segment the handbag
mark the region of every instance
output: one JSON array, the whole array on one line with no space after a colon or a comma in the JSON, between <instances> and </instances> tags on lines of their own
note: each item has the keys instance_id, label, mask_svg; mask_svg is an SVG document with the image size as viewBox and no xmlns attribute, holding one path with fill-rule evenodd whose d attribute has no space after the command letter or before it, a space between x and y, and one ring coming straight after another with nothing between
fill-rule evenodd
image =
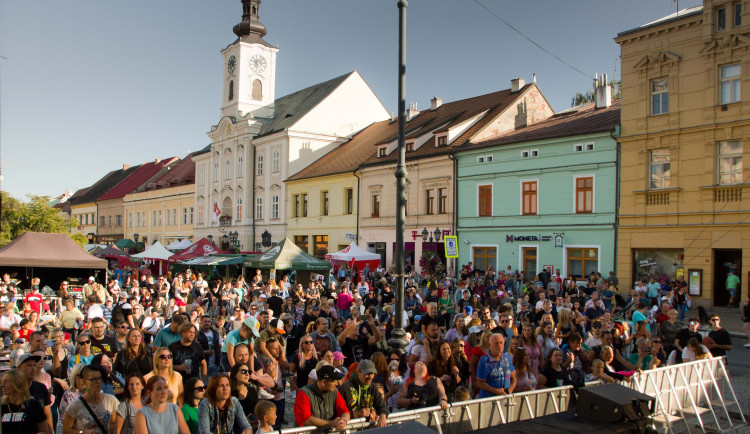
<instances>
[{"instance_id":1,"label":"handbag","mask_svg":"<svg viewBox=\"0 0 750 434\"><path fill-rule=\"evenodd\" d=\"M93 418L102 433L106 433L109 431L108 430L104 428L103 424L100 421L84 398L82 396L79 398L89 413Z\"/></svg>"}]
</instances>

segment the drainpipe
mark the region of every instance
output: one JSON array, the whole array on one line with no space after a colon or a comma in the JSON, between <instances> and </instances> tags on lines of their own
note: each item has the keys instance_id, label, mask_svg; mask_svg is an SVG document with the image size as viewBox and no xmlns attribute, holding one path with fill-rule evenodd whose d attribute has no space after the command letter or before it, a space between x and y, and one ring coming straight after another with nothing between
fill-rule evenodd
<instances>
[{"instance_id":1,"label":"drainpipe","mask_svg":"<svg viewBox=\"0 0 750 434\"><path fill-rule=\"evenodd\" d=\"M353 175L357 178L357 202L356 225L356 233L355 244L359 245L358 244L359 240L360 218L360 188L361 178L359 174L359 170L358 168L353 171Z\"/></svg>"},{"instance_id":2,"label":"drainpipe","mask_svg":"<svg viewBox=\"0 0 750 434\"><path fill-rule=\"evenodd\" d=\"M252 232L251 240L252 244L250 249L247 251L255 251L256 241L256 236L255 217L254 212L255 208L255 181L256 177L255 172L255 148L254 144L250 141L250 146L252 150L251 153L250 165L248 173L251 178L251 200L249 206L246 208L249 213L245 213L250 216Z\"/></svg>"},{"instance_id":3,"label":"drainpipe","mask_svg":"<svg viewBox=\"0 0 750 434\"><path fill-rule=\"evenodd\" d=\"M457 187L457 160L455 157L454 152L455 148L451 148L451 150L448 156L452 161L453 168L452 185L452 191L454 199L454 203L452 216L452 230L454 235L457 235L457 216L459 196L456 191ZM457 258L451 258L453 265L453 270L457 277L458 274L457 271Z\"/></svg>"},{"instance_id":4,"label":"drainpipe","mask_svg":"<svg viewBox=\"0 0 750 434\"><path fill-rule=\"evenodd\" d=\"M614 233L614 252L613 271L617 277L617 265L618 249L619 227L620 195L621 169L621 144L618 140L616 143L616 175L615 210ZM616 140L620 135L620 127L618 124L610 133L611 139Z\"/></svg>"}]
</instances>

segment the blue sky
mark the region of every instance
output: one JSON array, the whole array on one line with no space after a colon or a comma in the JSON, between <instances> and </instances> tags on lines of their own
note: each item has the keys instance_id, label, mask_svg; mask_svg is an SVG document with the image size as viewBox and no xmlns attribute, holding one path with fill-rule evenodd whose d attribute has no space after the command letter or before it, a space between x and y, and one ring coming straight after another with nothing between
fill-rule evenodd
<instances>
[{"instance_id":1,"label":"blue sky","mask_svg":"<svg viewBox=\"0 0 750 434\"><path fill-rule=\"evenodd\" d=\"M138 0L122 1L46 0L28 1L0 0L0 57L0 84L2 189L21 199L27 194L52 196L89 186L111 169L175 155L181 157L210 143L205 133L219 120L222 63L221 50L236 39L231 28L241 20L240 0ZM503 24L473 0L410 0L407 10L407 99L425 109L434 95L452 101L509 88L511 78L537 76L538 85L556 111L569 108L571 95L591 89L591 80L544 53ZM264 0L259 15L268 30L265 40L279 47L276 97L357 69L390 111L396 113L397 86L398 10L395 0ZM649 22L676 11L674 0L480 0L487 7L554 54L591 76L598 72L619 77L619 48L613 40L617 33ZM700 0L681 0L680 9L701 4Z\"/></svg>"}]
</instances>

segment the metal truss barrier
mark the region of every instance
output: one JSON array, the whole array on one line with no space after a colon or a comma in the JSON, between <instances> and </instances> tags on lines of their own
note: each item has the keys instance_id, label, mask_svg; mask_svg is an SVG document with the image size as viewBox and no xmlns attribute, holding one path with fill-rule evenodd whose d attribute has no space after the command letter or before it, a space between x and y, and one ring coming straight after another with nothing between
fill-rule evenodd
<instances>
[{"instance_id":1,"label":"metal truss barrier","mask_svg":"<svg viewBox=\"0 0 750 434\"><path fill-rule=\"evenodd\" d=\"M457 434L513 422L559 413L567 410L573 390L572 385L501 396L477 399L450 404L446 411L437 406L391 413L386 421L388 425L411 421L415 421L434 430L440 434ZM345 429L346 432L357 431L374 427L372 423L363 418L350 420ZM280 434L298 434L316 431L315 427L281 429Z\"/></svg>"},{"instance_id":2,"label":"metal truss barrier","mask_svg":"<svg viewBox=\"0 0 750 434\"><path fill-rule=\"evenodd\" d=\"M632 382L622 382L621 384L656 398L655 419L665 424L668 432L673 433L673 424L684 423L688 433L692 432L692 428L699 428L702 433L707 431L707 424L712 424L711 430L731 429L738 422L747 423L726 371L723 357L709 358L646 371L634 377Z\"/></svg>"}]
</instances>

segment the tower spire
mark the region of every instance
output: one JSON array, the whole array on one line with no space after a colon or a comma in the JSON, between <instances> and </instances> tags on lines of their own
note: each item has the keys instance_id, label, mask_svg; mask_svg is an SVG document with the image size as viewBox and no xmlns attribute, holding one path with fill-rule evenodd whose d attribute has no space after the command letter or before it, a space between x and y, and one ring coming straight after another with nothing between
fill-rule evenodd
<instances>
[{"instance_id":1,"label":"tower spire","mask_svg":"<svg viewBox=\"0 0 750 434\"><path fill-rule=\"evenodd\" d=\"M259 22L259 6L261 2L260 0L242 0L243 12L242 17L242 21L238 24L234 26L233 31L238 37L242 38L243 36L256 35L261 38L267 34L267 29L263 24Z\"/></svg>"}]
</instances>

